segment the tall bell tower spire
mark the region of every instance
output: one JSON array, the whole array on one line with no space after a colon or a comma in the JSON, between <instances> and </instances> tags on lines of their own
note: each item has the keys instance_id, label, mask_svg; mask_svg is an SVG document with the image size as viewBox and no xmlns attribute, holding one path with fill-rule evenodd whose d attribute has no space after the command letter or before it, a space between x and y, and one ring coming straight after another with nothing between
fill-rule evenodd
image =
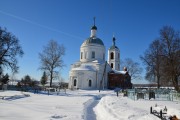
<instances>
[{"instance_id":1,"label":"tall bell tower spire","mask_svg":"<svg viewBox=\"0 0 180 120\"><path fill-rule=\"evenodd\" d=\"M95 25L95 20L96 18L94 16L94 27Z\"/></svg>"},{"instance_id":2,"label":"tall bell tower spire","mask_svg":"<svg viewBox=\"0 0 180 120\"><path fill-rule=\"evenodd\" d=\"M115 46L115 40L116 40L113 34L113 46Z\"/></svg>"},{"instance_id":3,"label":"tall bell tower spire","mask_svg":"<svg viewBox=\"0 0 180 120\"><path fill-rule=\"evenodd\" d=\"M112 69L117 70L119 71L120 69L120 51L118 47L117 47L115 43L116 39L114 36L114 34L112 40L112 45L108 50L108 62Z\"/></svg>"}]
</instances>

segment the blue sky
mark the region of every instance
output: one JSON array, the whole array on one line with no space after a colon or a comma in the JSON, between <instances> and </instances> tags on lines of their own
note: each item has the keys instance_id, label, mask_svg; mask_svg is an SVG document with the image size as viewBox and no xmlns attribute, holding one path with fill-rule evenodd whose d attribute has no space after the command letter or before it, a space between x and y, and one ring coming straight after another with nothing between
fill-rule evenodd
<instances>
[{"instance_id":1,"label":"blue sky","mask_svg":"<svg viewBox=\"0 0 180 120\"><path fill-rule=\"evenodd\" d=\"M64 61L66 65L61 71L61 76L68 80L68 73L70 69L70 64L71 64L79 60L80 47L84 40L90 36L90 29L93 24L93 17L96 16L96 25L98 29L97 36L102 39L106 47L106 51L112 44L112 36L114 32L116 39L116 44L120 49L121 55L121 59L127 58L131 58L135 61L141 63L139 57L148 47L152 40L156 39L158 37L160 28L165 25L170 25L177 30L180 30L180 0L0 0L0 26L5 28L19 38L22 47L25 53L23 57L18 59L20 68L16 78L20 79L27 74L38 80L42 77L42 73L39 69L40 62L38 54L42 51L43 46L47 44L49 40L54 39L60 44L64 44L66 48L66 54L64 57Z\"/></svg>"}]
</instances>

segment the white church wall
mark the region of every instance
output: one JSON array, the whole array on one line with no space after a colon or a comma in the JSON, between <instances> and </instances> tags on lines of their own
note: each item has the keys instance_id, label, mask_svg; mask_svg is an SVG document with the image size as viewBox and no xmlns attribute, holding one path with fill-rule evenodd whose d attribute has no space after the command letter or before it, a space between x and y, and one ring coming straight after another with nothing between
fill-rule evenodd
<instances>
[{"instance_id":1,"label":"white church wall","mask_svg":"<svg viewBox=\"0 0 180 120\"><path fill-rule=\"evenodd\" d=\"M105 47L101 45L93 44L95 45L91 44L93 45L83 46L81 46L80 53L81 55L81 51L83 53L83 57L80 56L80 61L82 62L86 62L95 60L99 59L100 60L104 60L105 52ZM92 58L92 54L93 50L95 53L95 58ZM86 53L86 58L85 56Z\"/></svg>"},{"instance_id":2,"label":"white church wall","mask_svg":"<svg viewBox=\"0 0 180 120\"><path fill-rule=\"evenodd\" d=\"M96 72L92 71L88 71L86 74L86 75L82 81L83 84L82 89L95 89L97 85ZM91 80L91 86L89 83Z\"/></svg>"},{"instance_id":3,"label":"white church wall","mask_svg":"<svg viewBox=\"0 0 180 120\"><path fill-rule=\"evenodd\" d=\"M70 78L69 87L71 89L95 89L97 85L96 75L96 71L72 71L70 72L70 76L69 80ZM76 78L76 86L74 86L74 81ZM91 86L89 86L89 80L91 80Z\"/></svg>"}]
</instances>

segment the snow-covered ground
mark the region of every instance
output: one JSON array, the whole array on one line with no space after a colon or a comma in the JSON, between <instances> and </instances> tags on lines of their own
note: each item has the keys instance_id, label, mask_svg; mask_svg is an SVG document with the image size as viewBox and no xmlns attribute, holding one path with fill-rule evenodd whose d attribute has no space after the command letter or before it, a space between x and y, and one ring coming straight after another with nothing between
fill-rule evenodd
<instances>
[{"instance_id":1,"label":"snow-covered ground","mask_svg":"<svg viewBox=\"0 0 180 120\"><path fill-rule=\"evenodd\" d=\"M159 118L151 114L150 113L150 107L152 106L154 111L155 110L160 111L162 108L162 111L165 107L166 106L168 110L167 111L167 116L171 115L175 115L179 117L177 118L180 118L180 103L176 102L168 101L159 101L151 100L153 101L145 100L140 100L134 101L126 97L121 97L123 96L118 97L114 96L104 96L99 103L94 109L97 115L97 120L159 120ZM154 106L157 105L156 107Z\"/></svg>"},{"instance_id":2,"label":"snow-covered ground","mask_svg":"<svg viewBox=\"0 0 180 120\"><path fill-rule=\"evenodd\" d=\"M4 92L0 91L0 120L60 120L58 119L65 120L122 120L161 120L150 113L150 107L153 106L155 110L155 104L157 104L156 108L163 108L166 106L168 110L168 114L172 115L176 114L180 119L180 102L165 101L143 100L134 101L128 98L122 96L116 97L116 94L112 91L101 91L100 94L97 90L92 91L79 90L75 91L67 91L66 95L63 91L58 95L36 94L27 92L11 91L6 91ZM1 97L4 96L4 99Z\"/></svg>"}]
</instances>

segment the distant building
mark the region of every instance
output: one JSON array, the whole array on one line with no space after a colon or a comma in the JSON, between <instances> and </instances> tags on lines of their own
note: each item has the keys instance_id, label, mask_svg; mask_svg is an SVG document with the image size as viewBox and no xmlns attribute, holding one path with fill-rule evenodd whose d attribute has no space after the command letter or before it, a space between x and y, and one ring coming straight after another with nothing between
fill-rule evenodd
<instances>
[{"instance_id":1,"label":"distant building","mask_svg":"<svg viewBox=\"0 0 180 120\"><path fill-rule=\"evenodd\" d=\"M98 89L109 88L108 84L109 85L111 85L112 78L115 76L117 77L120 76L120 52L119 48L115 45L115 37L113 37L113 45L109 48L108 53L108 62L106 62L105 57L105 52L106 54L105 47L103 41L99 38L98 38L96 34L97 32L97 28L95 25L95 20L93 27L92 25L90 37L85 40L82 44L80 48L80 61L77 62L71 65L71 68L69 72L69 86L67 86L71 89ZM126 77L119 77L122 79L126 79ZM110 77L111 81L108 81ZM122 85L117 85L120 86L124 86ZM121 84L121 82L118 83Z\"/></svg>"}]
</instances>

